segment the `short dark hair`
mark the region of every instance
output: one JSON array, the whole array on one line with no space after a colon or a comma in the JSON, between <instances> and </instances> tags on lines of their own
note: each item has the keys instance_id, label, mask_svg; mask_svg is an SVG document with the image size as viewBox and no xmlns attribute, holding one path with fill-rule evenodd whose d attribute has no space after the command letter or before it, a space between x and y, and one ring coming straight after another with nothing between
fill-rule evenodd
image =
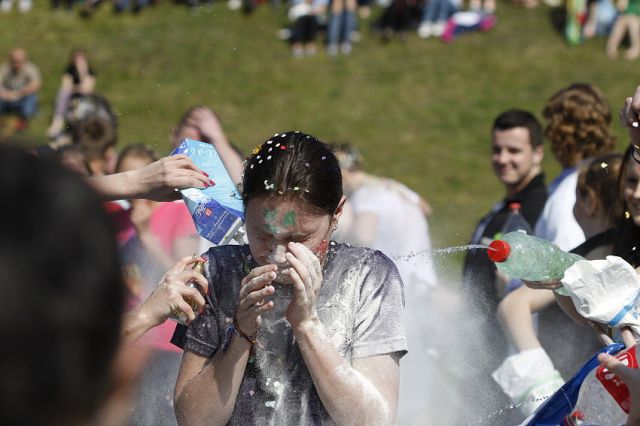
<instances>
[{"instance_id":1,"label":"short dark hair","mask_svg":"<svg viewBox=\"0 0 640 426\"><path fill-rule=\"evenodd\" d=\"M535 148L535 147L543 145L543 133L541 124L532 113L524 110L516 109L510 109L497 116L493 123L492 132L508 130L519 127L527 128L529 135L530 145Z\"/></svg>"},{"instance_id":2,"label":"short dark hair","mask_svg":"<svg viewBox=\"0 0 640 426\"><path fill-rule=\"evenodd\" d=\"M86 423L103 403L110 386L110 372L118 344L125 294L117 252L117 247L109 221L96 194L76 175L60 166L52 159L42 159L12 147L0 145L0 198L3 202L3 219L0 223L0 282L4 303L0 311L0 340L6 345L0 356L0 424L43 424L58 425Z\"/></svg>"},{"instance_id":3,"label":"short dark hair","mask_svg":"<svg viewBox=\"0 0 640 426\"><path fill-rule=\"evenodd\" d=\"M261 196L274 196L283 195L299 197L324 213L332 215L335 211L342 197L342 179L341 172L338 162L329 145L310 135L301 132L295 131L275 135L254 149L252 155L245 164L243 177L242 192L245 208L251 199Z\"/></svg>"}]
</instances>

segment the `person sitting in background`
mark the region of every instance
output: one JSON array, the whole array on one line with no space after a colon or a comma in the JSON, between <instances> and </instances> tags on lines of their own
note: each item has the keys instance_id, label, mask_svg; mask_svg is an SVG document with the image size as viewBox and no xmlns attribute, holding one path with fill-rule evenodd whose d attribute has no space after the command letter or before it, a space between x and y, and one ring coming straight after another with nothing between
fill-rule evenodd
<instances>
[{"instance_id":1,"label":"person sitting in background","mask_svg":"<svg viewBox=\"0 0 640 426\"><path fill-rule=\"evenodd\" d=\"M459 10L461 4L461 0L429 0L425 5L420 25L418 29L418 34L420 38L438 37L442 36L445 30L449 17Z\"/></svg>"},{"instance_id":2,"label":"person sitting in background","mask_svg":"<svg viewBox=\"0 0 640 426\"><path fill-rule=\"evenodd\" d=\"M290 29L290 35L289 40L291 44L292 53L294 57L313 56L317 50L315 39L322 21L326 20L327 0L295 0L289 9L288 16L292 23Z\"/></svg>"},{"instance_id":3,"label":"person sitting in background","mask_svg":"<svg viewBox=\"0 0 640 426\"><path fill-rule=\"evenodd\" d=\"M620 13L615 22L607 41L606 52L610 59L615 59L618 55L618 49L624 38L628 36L631 44L625 53L625 58L629 60L634 60L640 56L640 0L618 0L617 7Z\"/></svg>"},{"instance_id":4,"label":"person sitting in background","mask_svg":"<svg viewBox=\"0 0 640 426\"><path fill-rule=\"evenodd\" d=\"M351 37L357 26L357 17L356 12L357 4L356 0L332 0L330 10L331 11L327 30L327 54L330 56L337 56L339 52L345 55L350 54L352 49L352 42Z\"/></svg>"},{"instance_id":5,"label":"person sitting in background","mask_svg":"<svg viewBox=\"0 0 640 426\"><path fill-rule=\"evenodd\" d=\"M243 158L238 148L229 142L216 115L209 108L202 106L198 106L189 109L181 118L178 123L174 128L171 135L171 144L172 148L177 147L185 138L212 144L216 150L222 161L234 184L239 185L241 182L243 170Z\"/></svg>"},{"instance_id":6,"label":"person sitting in background","mask_svg":"<svg viewBox=\"0 0 640 426\"><path fill-rule=\"evenodd\" d=\"M18 10L23 13L30 11L32 7L32 0L18 0ZM0 11L6 13L10 12L13 5L13 0L0 0Z\"/></svg>"},{"instance_id":7,"label":"person sitting in background","mask_svg":"<svg viewBox=\"0 0 640 426\"><path fill-rule=\"evenodd\" d=\"M52 121L47 131L47 135L51 138L56 138L64 128L65 122L65 113L68 107L69 101L73 96L93 94L95 85L95 72L89 65L86 51L76 47L72 52L69 62L65 69L58 92L56 99Z\"/></svg>"},{"instance_id":8,"label":"person sitting in background","mask_svg":"<svg viewBox=\"0 0 640 426\"><path fill-rule=\"evenodd\" d=\"M588 13L587 20L583 27L583 35L585 39L590 39L596 36L608 36L616 20L618 13L611 0L590 0L588 3Z\"/></svg>"},{"instance_id":9,"label":"person sitting in background","mask_svg":"<svg viewBox=\"0 0 640 426\"><path fill-rule=\"evenodd\" d=\"M16 48L11 51L7 62L0 65L0 115L5 115L11 113L17 113L21 120L18 126L19 130L27 125L27 121L35 115L38 104L38 99L37 94L41 87L41 78L38 68L32 63L28 61L27 54L25 50L21 48Z\"/></svg>"},{"instance_id":10,"label":"person sitting in background","mask_svg":"<svg viewBox=\"0 0 640 426\"><path fill-rule=\"evenodd\" d=\"M392 0L389 5L385 7L380 17L374 25L374 29L380 32L382 42L389 41L394 34L401 39L405 38L407 31L414 30L417 26L420 20L421 5L419 1L415 0Z\"/></svg>"}]
</instances>

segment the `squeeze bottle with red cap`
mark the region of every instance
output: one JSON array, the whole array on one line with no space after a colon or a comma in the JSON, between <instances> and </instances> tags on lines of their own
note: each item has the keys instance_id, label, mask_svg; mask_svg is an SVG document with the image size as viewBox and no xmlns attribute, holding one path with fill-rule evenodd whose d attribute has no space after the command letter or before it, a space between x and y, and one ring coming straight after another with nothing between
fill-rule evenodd
<instances>
[{"instance_id":1,"label":"squeeze bottle with red cap","mask_svg":"<svg viewBox=\"0 0 640 426\"><path fill-rule=\"evenodd\" d=\"M530 281L552 281L562 279L566 270L577 261L584 258L576 254L565 252L549 241L528 235L524 232L517 231L504 234L501 239L492 241L487 252L488 256L496 265L498 270L506 274L510 277Z\"/></svg>"}]
</instances>

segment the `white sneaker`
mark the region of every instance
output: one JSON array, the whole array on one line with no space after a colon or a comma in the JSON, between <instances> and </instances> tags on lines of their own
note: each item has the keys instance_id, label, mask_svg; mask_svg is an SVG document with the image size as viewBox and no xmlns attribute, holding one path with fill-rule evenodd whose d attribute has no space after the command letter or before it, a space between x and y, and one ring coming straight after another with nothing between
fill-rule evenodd
<instances>
[{"instance_id":1,"label":"white sneaker","mask_svg":"<svg viewBox=\"0 0 640 426\"><path fill-rule=\"evenodd\" d=\"M228 3L228 8L231 10L239 10L242 6L242 1L240 0L229 0Z\"/></svg>"},{"instance_id":2,"label":"white sneaker","mask_svg":"<svg viewBox=\"0 0 640 426\"><path fill-rule=\"evenodd\" d=\"M343 55L349 55L351 52L352 51L352 47L351 43L347 42L345 42L340 45L340 50Z\"/></svg>"},{"instance_id":3,"label":"white sneaker","mask_svg":"<svg viewBox=\"0 0 640 426\"><path fill-rule=\"evenodd\" d=\"M430 22L423 22L419 27L417 31L419 37L424 39L429 38L432 34L433 36L433 24Z\"/></svg>"},{"instance_id":4,"label":"white sneaker","mask_svg":"<svg viewBox=\"0 0 640 426\"><path fill-rule=\"evenodd\" d=\"M432 29L432 33L434 37L440 37L444 33L446 26L446 22L444 21L439 21L434 24L433 25Z\"/></svg>"},{"instance_id":5,"label":"white sneaker","mask_svg":"<svg viewBox=\"0 0 640 426\"><path fill-rule=\"evenodd\" d=\"M32 0L20 0L18 4L18 10L23 13L27 12L31 9L32 5Z\"/></svg>"},{"instance_id":6,"label":"white sneaker","mask_svg":"<svg viewBox=\"0 0 640 426\"><path fill-rule=\"evenodd\" d=\"M0 10L5 13L9 12L11 10L12 6L12 0L2 0L0 3Z\"/></svg>"},{"instance_id":7,"label":"white sneaker","mask_svg":"<svg viewBox=\"0 0 640 426\"><path fill-rule=\"evenodd\" d=\"M331 44L327 46L327 54L330 56L337 56L338 54L338 46L335 44Z\"/></svg>"}]
</instances>

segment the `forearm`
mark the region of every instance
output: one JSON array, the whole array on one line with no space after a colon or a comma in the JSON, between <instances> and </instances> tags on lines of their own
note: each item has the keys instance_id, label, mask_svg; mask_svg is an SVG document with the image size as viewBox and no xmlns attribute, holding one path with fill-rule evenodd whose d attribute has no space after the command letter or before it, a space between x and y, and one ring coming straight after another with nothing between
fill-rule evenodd
<instances>
[{"instance_id":1,"label":"forearm","mask_svg":"<svg viewBox=\"0 0 640 426\"><path fill-rule=\"evenodd\" d=\"M32 82L19 91L20 96L23 97L28 96L36 92L40 89L41 84L38 82Z\"/></svg>"},{"instance_id":2,"label":"forearm","mask_svg":"<svg viewBox=\"0 0 640 426\"><path fill-rule=\"evenodd\" d=\"M335 423L339 425L354 424L392 424L395 416L395 408L366 377L352 367L337 351L319 320L294 328L294 332L306 365L311 374L316 390L325 408Z\"/></svg>"},{"instance_id":3,"label":"forearm","mask_svg":"<svg viewBox=\"0 0 640 426\"><path fill-rule=\"evenodd\" d=\"M523 351L542 347L535 333L532 317L532 313L530 307L523 298L519 297L518 292L513 292L502 300L498 307L497 311L498 319L507 337L511 341L518 351Z\"/></svg>"},{"instance_id":4,"label":"forearm","mask_svg":"<svg viewBox=\"0 0 640 426\"><path fill-rule=\"evenodd\" d=\"M146 314L141 306L138 306L125 314L123 318L122 331L122 335L126 341L134 341L138 339L150 329L157 325L150 316Z\"/></svg>"},{"instance_id":5,"label":"forearm","mask_svg":"<svg viewBox=\"0 0 640 426\"><path fill-rule=\"evenodd\" d=\"M104 176L90 177L86 180L89 184L103 199L108 200L133 199L138 198L139 188L132 176L132 172L125 172Z\"/></svg>"},{"instance_id":6,"label":"forearm","mask_svg":"<svg viewBox=\"0 0 640 426\"><path fill-rule=\"evenodd\" d=\"M251 346L246 340L235 336L230 345L224 353L220 349L211 362L207 363L202 370L184 385L180 387L180 379L176 388L175 409L178 425L225 425L231 417L239 390L245 371L249 356Z\"/></svg>"}]
</instances>

